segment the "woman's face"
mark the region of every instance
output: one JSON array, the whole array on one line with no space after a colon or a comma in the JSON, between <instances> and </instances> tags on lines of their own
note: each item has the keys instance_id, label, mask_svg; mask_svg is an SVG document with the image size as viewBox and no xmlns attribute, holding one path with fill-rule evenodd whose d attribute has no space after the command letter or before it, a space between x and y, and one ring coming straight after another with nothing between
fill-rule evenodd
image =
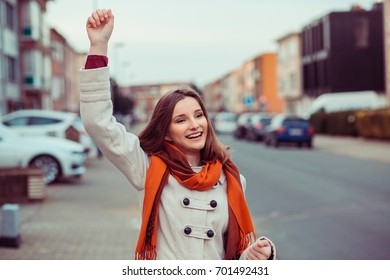
<instances>
[{"instance_id":1,"label":"woman's face","mask_svg":"<svg viewBox=\"0 0 390 280\"><path fill-rule=\"evenodd\" d=\"M165 139L171 141L187 156L193 156L200 157L200 151L204 148L206 141L208 130L208 123L203 111L202 111L201 107L196 99L191 97L186 97L175 104L170 125Z\"/></svg>"}]
</instances>

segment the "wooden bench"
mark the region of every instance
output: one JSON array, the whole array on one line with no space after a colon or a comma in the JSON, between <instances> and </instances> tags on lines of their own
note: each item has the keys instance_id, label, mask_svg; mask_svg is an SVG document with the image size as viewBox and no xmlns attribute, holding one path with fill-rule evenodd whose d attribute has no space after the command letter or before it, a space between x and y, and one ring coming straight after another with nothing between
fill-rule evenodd
<instances>
[{"instance_id":1,"label":"wooden bench","mask_svg":"<svg viewBox=\"0 0 390 280\"><path fill-rule=\"evenodd\" d=\"M43 172L41 169L31 168L0 168L0 203L7 203L24 202L34 200L41 200L45 199L46 195L46 185L43 178Z\"/></svg>"}]
</instances>

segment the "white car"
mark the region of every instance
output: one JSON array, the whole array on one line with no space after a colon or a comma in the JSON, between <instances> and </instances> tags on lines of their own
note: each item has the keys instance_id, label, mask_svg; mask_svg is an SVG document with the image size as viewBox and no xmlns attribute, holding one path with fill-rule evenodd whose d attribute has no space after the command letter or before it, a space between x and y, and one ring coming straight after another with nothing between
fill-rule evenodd
<instances>
[{"instance_id":1,"label":"white car","mask_svg":"<svg viewBox=\"0 0 390 280\"><path fill-rule=\"evenodd\" d=\"M44 180L46 184L50 184L60 178L64 178L82 175L86 171L85 164L86 154L83 145L70 140L45 136L37 137L24 137L19 135L12 130L0 124L0 168L5 167L19 167L23 168L30 167L38 167L43 169L44 173Z\"/></svg>"},{"instance_id":2,"label":"white car","mask_svg":"<svg viewBox=\"0 0 390 280\"><path fill-rule=\"evenodd\" d=\"M86 131L79 116L73 113L67 112L48 110L28 109L30 110L19 110L5 115L1 118L1 122L6 126L14 130L21 135L26 136L50 136L63 138L81 143L85 148L89 156L96 156L97 152L97 149L93 141Z\"/></svg>"},{"instance_id":3,"label":"white car","mask_svg":"<svg viewBox=\"0 0 390 280\"><path fill-rule=\"evenodd\" d=\"M221 134L231 134L236 130L237 126L236 119L237 121L237 115L232 112L220 112L215 115L214 122L214 126L216 133Z\"/></svg>"}]
</instances>

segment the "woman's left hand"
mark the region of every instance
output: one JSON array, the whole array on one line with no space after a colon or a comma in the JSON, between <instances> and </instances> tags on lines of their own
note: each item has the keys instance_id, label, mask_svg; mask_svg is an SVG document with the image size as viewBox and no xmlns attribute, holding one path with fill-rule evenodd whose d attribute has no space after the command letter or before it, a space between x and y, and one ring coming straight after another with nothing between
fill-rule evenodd
<instances>
[{"instance_id":1,"label":"woman's left hand","mask_svg":"<svg viewBox=\"0 0 390 280\"><path fill-rule=\"evenodd\" d=\"M271 255L272 251L270 243L267 240L263 239L259 239L249 247L245 260L268 260Z\"/></svg>"}]
</instances>

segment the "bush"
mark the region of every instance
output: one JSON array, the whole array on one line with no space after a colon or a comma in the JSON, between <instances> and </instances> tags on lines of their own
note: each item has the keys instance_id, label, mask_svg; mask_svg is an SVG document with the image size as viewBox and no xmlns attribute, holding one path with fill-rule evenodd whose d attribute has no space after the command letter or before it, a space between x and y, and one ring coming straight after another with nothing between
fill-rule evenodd
<instances>
[{"instance_id":1,"label":"bush","mask_svg":"<svg viewBox=\"0 0 390 280\"><path fill-rule=\"evenodd\" d=\"M315 128L315 133L324 134L340 135L344 135L357 136L357 131L355 125L356 116L355 115L356 111L349 111L339 112L325 113L324 111L320 111L310 116L310 124Z\"/></svg>"},{"instance_id":2,"label":"bush","mask_svg":"<svg viewBox=\"0 0 390 280\"><path fill-rule=\"evenodd\" d=\"M390 108L385 108L387 109L371 110L359 111L356 115L356 127L359 134L364 137L369 138L390 139Z\"/></svg>"},{"instance_id":3,"label":"bush","mask_svg":"<svg viewBox=\"0 0 390 280\"><path fill-rule=\"evenodd\" d=\"M325 129L326 134L337 135L355 136L357 135L357 131L355 126L356 118L355 113L356 115L356 111L344 111L340 112L335 112L327 114L326 118L326 122Z\"/></svg>"},{"instance_id":4,"label":"bush","mask_svg":"<svg viewBox=\"0 0 390 280\"><path fill-rule=\"evenodd\" d=\"M326 114L324 110L322 110L312 115L311 114L309 121L310 123L313 127L315 131L315 133L322 134L326 133L325 126L326 128Z\"/></svg>"}]
</instances>

